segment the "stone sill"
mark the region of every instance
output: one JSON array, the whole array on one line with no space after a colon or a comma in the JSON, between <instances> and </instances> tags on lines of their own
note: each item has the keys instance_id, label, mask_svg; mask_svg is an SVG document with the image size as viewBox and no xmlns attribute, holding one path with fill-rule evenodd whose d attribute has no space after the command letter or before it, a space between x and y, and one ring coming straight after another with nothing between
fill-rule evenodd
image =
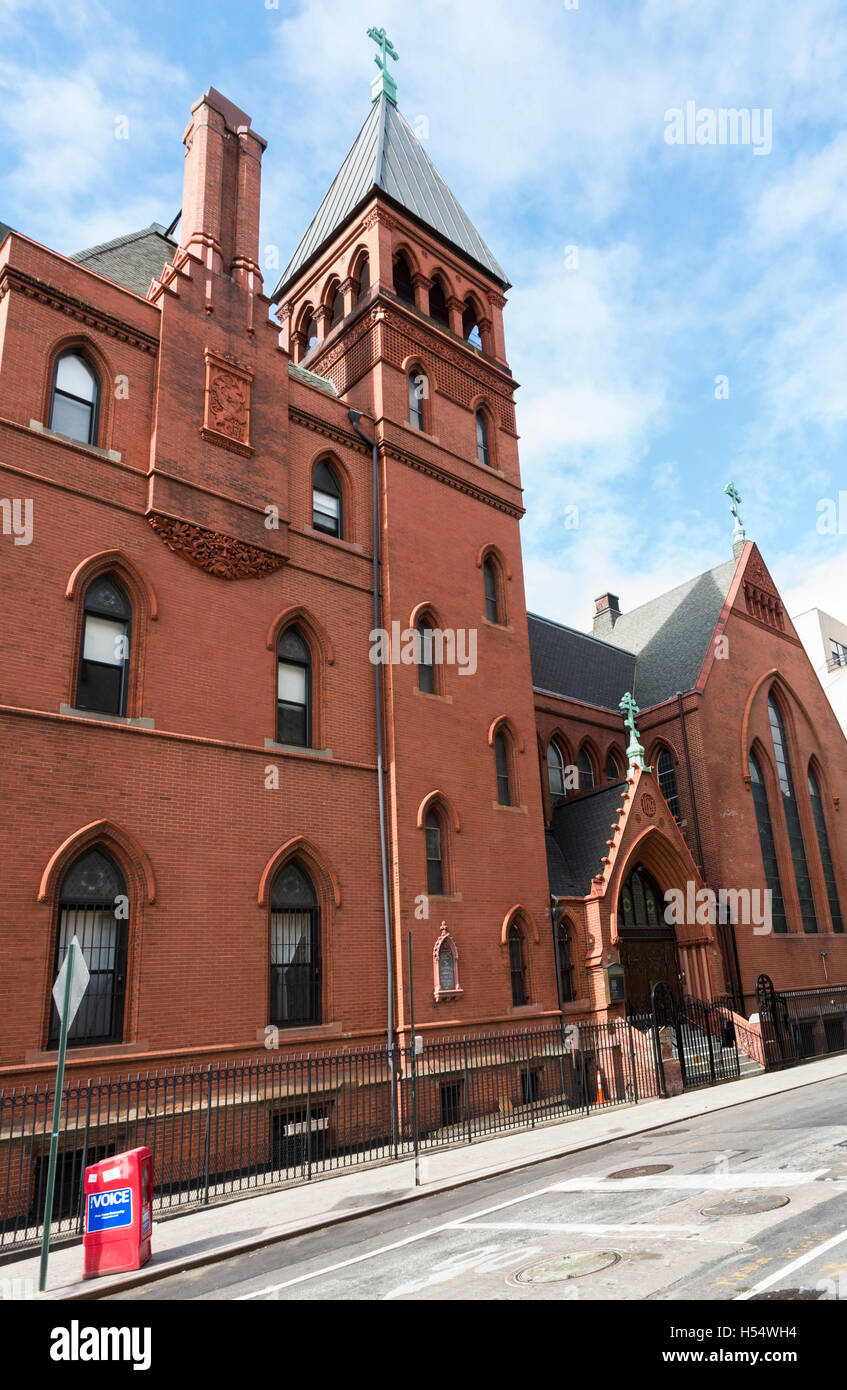
<instances>
[{"instance_id":1,"label":"stone sill","mask_svg":"<svg viewBox=\"0 0 847 1390\"><path fill-rule=\"evenodd\" d=\"M284 745L266 737L264 743L264 748L269 751L278 752L289 755L294 755L314 759L330 760L333 756L332 749L317 749L296 745Z\"/></svg>"},{"instance_id":2,"label":"stone sill","mask_svg":"<svg viewBox=\"0 0 847 1390\"><path fill-rule=\"evenodd\" d=\"M100 723L106 723L138 728L155 729L155 723L152 718L119 716L112 714L95 711L81 710L61 703L58 711L62 715Z\"/></svg>"},{"instance_id":3,"label":"stone sill","mask_svg":"<svg viewBox=\"0 0 847 1390\"><path fill-rule=\"evenodd\" d=\"M437 701L448 704L453 703L453 697L449 695L443 695L433 692L424 692L417 686L413 686L413 694L418 697L433 701Z\"/></svg>"},{"instance_id":4,"label":"stone sill","mask_svg":"<svg viewBox=\"0 0 847 1390\"><path fill-rule=\"evenodd\" d=\"M303 534L310 538L317 539L341 550L360 555L364 555L364 549L362 545L329 535L312 526L306 524L303 528Z\"/></svg>"},{"instance_id":5,"label":"stone sill","mask_svg":"<svg viewBox=\"0 0 847 1390\"><path fill-rule=\"evenodd\" d=\"M504 805L498 802L492 802L493 809L498 811L522 814L528 814L528 809L526 805Z\"/></svg>"},{"instance_id":6,"label":"stone sill","mask_svg":"<svg viewBox=\"0 0 847 1390\"><path fill-rule=\"evenodd\" d=\"M122 462L122 454L116 450L106 450L65 435L46 426L40 421L31 418L28 429L97 457L114 462Z\"/></svg>"}]
</instances>

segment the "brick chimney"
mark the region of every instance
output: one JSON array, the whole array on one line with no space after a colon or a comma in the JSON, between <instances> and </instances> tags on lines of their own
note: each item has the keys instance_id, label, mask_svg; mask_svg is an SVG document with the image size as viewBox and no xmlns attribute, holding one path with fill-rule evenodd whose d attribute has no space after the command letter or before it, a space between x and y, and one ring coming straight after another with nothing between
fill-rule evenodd
<instances>
[{"instance_id":1,"label":"brick chimney","mask_svg":"<svg viewBox=\"0 0 847 1390\"><path fill-rule=\"evenodd\" d=\"M258 265L261 158L267 142L250 129L251 118L211 87L192 107L192 117L183 137L186 148L180 245L200 258L210 272L230 275L236 283L254 293L262 290L262 276Z\"/></svg>"},{"instance_id":2,"label":"brick chimney","mask_svg":"<svg viewBox=\"0 0 847 1390\"><path fill-rule=\"evenodd\" d=\"M612 630L617 620L621 615L618 596L610 593L606 593L595 599L595 613L593 623L593 635L602 638L608 635Z\"/></svg>"}]
</instances>

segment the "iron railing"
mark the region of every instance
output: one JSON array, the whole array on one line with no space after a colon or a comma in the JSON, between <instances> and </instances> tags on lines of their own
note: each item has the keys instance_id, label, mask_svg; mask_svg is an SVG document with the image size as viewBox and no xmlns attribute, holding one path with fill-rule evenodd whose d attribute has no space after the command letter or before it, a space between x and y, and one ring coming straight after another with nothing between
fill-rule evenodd
<instances>
[{"instance_id":1,"label":"iron railing","mask_svg":"<svg viewBox=\"0 0 847 1390\"><path fill-rule=\"evenodd\" d=\"M468 1036L394 1050L394 1073L386 1046L194 1068L105 1080L70 1080L64 1088L52 1230L57 1237L80 1234L84 1169L102 1158L143 1145L154 1152L155 1210L160 1213L228 1199L237 1194L307 1181L315 1176L560 1119L661 1094L651 1036L621 1020ZM0 1092L0 1251L35 1244L41 1235L53 1097L50 1085Z\"/></svg>"},{"instance_id":2,"label":"iron railing","mask_svg":"<svg viewBox=\"0 0 847 1390\"><path fill-rule=\"evenodd\" d=\"M847 1051L847 985L837 985L814 988L777 991L767 975L759 975L756 985L766 1064L769 1070L780 1069L813 1058Z\"/></svg>"}]
</instances>

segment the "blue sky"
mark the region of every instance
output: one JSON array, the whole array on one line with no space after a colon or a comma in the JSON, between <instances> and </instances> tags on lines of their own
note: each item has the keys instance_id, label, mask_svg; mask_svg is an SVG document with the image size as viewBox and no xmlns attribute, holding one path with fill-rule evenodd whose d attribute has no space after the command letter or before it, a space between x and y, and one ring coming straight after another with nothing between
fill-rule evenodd
<instances>
[{"instance_id":1,"label":"blue sky","mask_svg":"<svg viewBox=\"0 0 847 1390\"><path fill-rule=\"evenodd\" d=\"M65 253L176 215L181 199L182 137L192 101L212 84L248 111L269 145L264 161L262 247L276 247L284 265L367 114L374 58L366 27L385 24L396 46L400 108L411 124L427 119L427 151L514 282L505 314L509 359L516 378L526 516L522 524L529 608L583 628L590 625L594 596L611 588L629 608L729 556L732 524L722 486L732 476L744 497L742 513L793 613L817 605L847 618L846 535L819 535L817 503L847 489L847 286L844 281L847 181L847 7L843 0L583 0L574 9L564 0L416 0L278 0L133 5L62 0L0 0L0 95L5 116L0 167L0 220ZM665 113L690 101L701 109L771 110L772 149L757 155L751 145L669 145ZM728 377L729 398L715 399L717 376ZM128 139L114 138L120 117L128 119ZM565 526L569 507L578 507L579 526Z\"/></svg>"}]
</instances>

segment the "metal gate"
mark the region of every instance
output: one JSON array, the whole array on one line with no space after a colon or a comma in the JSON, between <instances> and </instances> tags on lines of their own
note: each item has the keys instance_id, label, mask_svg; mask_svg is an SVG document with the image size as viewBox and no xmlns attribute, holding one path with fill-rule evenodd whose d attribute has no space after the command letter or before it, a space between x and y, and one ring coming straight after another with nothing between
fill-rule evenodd
<instances>
[{"instance_id":1,"label":"metal gate","mask_svg":"<svg viewBox=\"0 0 847 1390\"><path fill-rule=\"evenodd\" d=\"M664 1065L661 1054L660 1030L668 1027L671 1031L673 1059L679 1062L684 1091L740 1078L740 1066L735 1031L730 1012L722 1005L687 995L678 1001L667 982L656 983L651 993L652 1016L657 1063L664 1081Z\"/></svg>"}]
</instances>

